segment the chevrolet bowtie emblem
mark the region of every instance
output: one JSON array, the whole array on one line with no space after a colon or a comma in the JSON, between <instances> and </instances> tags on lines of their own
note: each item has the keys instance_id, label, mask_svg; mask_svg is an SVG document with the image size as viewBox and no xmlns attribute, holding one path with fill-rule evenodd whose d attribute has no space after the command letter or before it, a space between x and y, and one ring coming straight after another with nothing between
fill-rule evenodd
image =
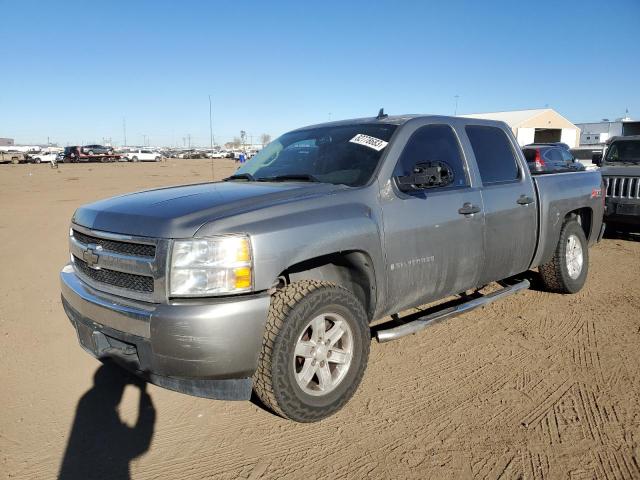
<instances>
[{"instance_id":1,"label":"chevrolet bowtie emblem","mask_svg":"<svg viewBox=\"0 0 640 480\"><path fill-rule=\"evenodd\" d=\"M86 250L84 250L82 255L83 259L90 268L97 268L96 266L99 260L99 256L96 252L96 250L100 250L100 247L94 245L90 245Z\"/></svg>"}]
</instances>

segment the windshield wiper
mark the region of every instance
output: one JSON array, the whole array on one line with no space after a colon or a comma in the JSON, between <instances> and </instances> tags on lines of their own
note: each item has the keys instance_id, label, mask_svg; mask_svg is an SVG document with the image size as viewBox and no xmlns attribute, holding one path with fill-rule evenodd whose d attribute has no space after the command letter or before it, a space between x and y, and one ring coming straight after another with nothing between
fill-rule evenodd
<instances>
[{"instance_id":1,"label":"windshield wiper","mask_svg":"<svg viewBox=\"0 0 640 480\"><path fill-rule=\"evenodd\" d=\"M299 181L316 182L320 183L320 180L316 177L312 175L308 174L284 174L268 177L261 177L256 179L257 181L266 182L274 182L291 180L295 181Z\"/></svg>"},{"instance_id":2,"label":"windshield wiper","mask_svg":"<svg viewBox=\"0 0 640 480\"><path fill-rule=\"evenodd\" d=\"M229 177L223 179L223 181L239 180L256 181L256 179L252 174L248 173L242 173L238 174L235 174Z\"/></svg>"}]
</instances>

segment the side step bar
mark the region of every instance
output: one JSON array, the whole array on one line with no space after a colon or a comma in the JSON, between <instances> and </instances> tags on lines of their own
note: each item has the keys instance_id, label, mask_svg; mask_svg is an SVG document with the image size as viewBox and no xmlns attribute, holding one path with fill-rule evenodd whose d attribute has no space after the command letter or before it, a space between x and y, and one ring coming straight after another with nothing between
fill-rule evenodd
<instances>
[{"instance_id":1,"label":"side step bar","mask_svg":"<svg viewBox=\"0 0 640 480\"><path fill-rule=\"evenodd\" d=\"M470 300L461 304L443 309L443 310L432 313L396 327L377 331L376 336L379 343L385 343L409 335L416 333L433 324L489 304L496 300L529 288L530 284L529 280L524 280L517 283L481 297Z\"/></svg>"}]
</instances>

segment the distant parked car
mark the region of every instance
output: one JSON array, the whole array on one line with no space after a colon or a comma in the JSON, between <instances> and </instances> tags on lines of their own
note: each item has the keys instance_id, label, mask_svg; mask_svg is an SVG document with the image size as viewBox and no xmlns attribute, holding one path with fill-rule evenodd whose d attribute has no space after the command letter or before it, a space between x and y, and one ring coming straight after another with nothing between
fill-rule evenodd
<instances>
[{"instance_id":1,"label":"distant parked car","mask_svg":"<svg viewBox=\"0 0 640 480\"><path fill-rule=\"evenodd\" d=\"M82 152L87 155L109 155L113 154L113 149L114 148L100 145L87 145L82 147Z\"/></svg>"},{"instance_id":2,"label":"distant parked car","mask_svg":"<svg viewBox=\"0 0 640 480\"><path fill-rule=\"evenodd\" d=\"M215 151L213 152L209 152L207 155L208 158L225 158L226 154L226 153L219 151Z\"/></svg>"},{"instance_id":3,"label":"distant parked car","mask_svg":"<svg viewBox=\"0 0 640 480\"><path fill-rule=\"evenodd\" d=\"M522 149L530 170L533 173L547 173L565 171L585 170L585 168L583 164L575 159L569 148L569 146L563 143L550 143L548 144L533 144L527 145Z\"/></svg>"},{"instance_id":4,"label":"distant parked car","mask_svg":"<svg viewBox=\"0 0 640 480\"><path fill-rule=\"evenodd\" d=\"M59 153L56 152L44 152L40 153L34 154L29 155L30 161L37 164L44 163L50 163L56 159Z\"/></svg>"},{"instance_id":5,"label":"distant parked car","mask_svg":"<svg viewBox=\"0 0 640 480\"><path fill-rule=\"evenodd\" d=\"M124 155L128 160L133 162L144 161L154 161L158 162L161 161L162 155L156 151L139 149L137 150L130 151Z\"/></svg>"}]
</instances>

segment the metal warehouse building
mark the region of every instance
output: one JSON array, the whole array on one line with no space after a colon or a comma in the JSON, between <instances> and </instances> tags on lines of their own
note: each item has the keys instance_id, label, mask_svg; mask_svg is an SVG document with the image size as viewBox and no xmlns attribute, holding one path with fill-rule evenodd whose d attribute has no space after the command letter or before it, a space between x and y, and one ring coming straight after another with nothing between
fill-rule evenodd
<instances>
[{"instance_id":1,"label":"metal warehouse building","mask_svg":"<svg viewBox=\"0 0 640 480\"><path fill-rule=\"evenodd\" d=\"M624 118L613 121L604 120L600 122L594 122L577 124L581 130L580 144L585 146L594 145L603 145L610 137L617 136L640 135L640 121L634 121L629 118Z\"/></svg>"},{"instance_id":2,"label":"metal warehouse building","mask_svg":"<svg viewBox=\"0 0 640 480\"><path fill-rule=\"evenodd\" d=\"M521 146L532 143L541 142L563 142L573 148L579 145L580 135L580 129L553 109L547 108L543 109L537 109L462 115L462 117L496 120L505 122L512 130Z\"/></svg>"}]
</instances>

